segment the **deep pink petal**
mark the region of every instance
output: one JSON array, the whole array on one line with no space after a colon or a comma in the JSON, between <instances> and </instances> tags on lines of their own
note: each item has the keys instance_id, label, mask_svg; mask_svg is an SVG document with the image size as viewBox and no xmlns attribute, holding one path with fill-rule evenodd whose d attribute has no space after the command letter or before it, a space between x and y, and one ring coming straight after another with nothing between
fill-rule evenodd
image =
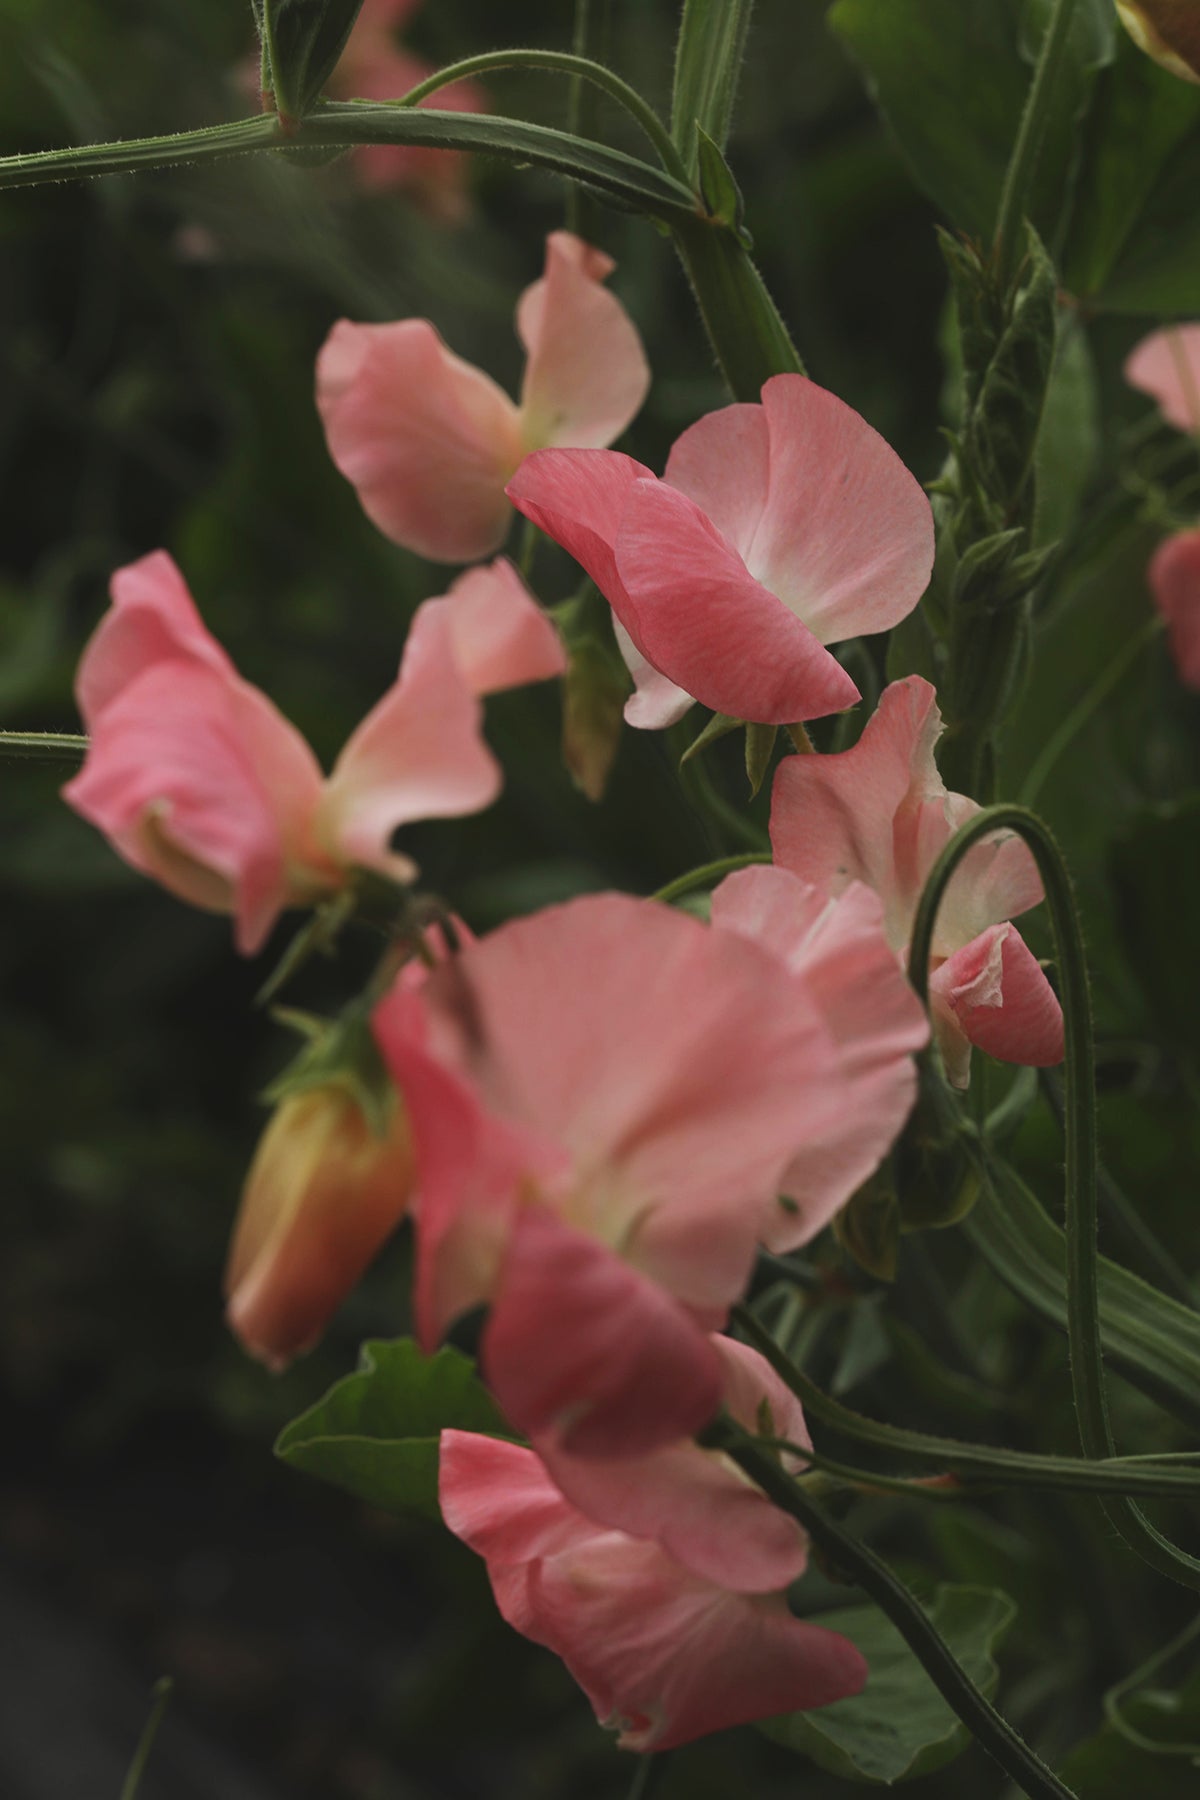
<instances>
[{"instance_id":1,"label":"deep pink petal","mask_svg":"<svg viewBox=\"0 0 1200 1800\"><path fill-rule=\"evenodd\" d=\"M539 450L525 458L505 489L513 505L578 561L608 600L636 641L638 634L630 603L616 571L615 545L624 505L636 481L653 478L650 471L630 457L610 450Z\"/></svg>"},{"instance_id":2,"label":"deep pink petal","mask_svg":"<svg viewBox=\"0 0 1200 1800\"><path fill-rule=\"evenodd\" d=\"M705 415L676 439L662 479L694 502L739 555L745 561L761 521L769 484L767 418L762 405L737 403Z\"/></svg>"},{"instance_id":3,"label":"deep pink petal","mask_svg":"<svg viewBox=\"0 0 1200 1800\"><path fill-rule=\"evenodd\" d=\"M456 579L445 596L425 601L418 610L417 619L436 608L445 617L456 662L471 692L480 696L564 674L567 666L566 652L552 622L542 611L510 561L502 557L489 565L470 569Z\"/></svg>"},{"instance_id":4,"label":"deep pink petal","mask_svg":"<svg viewBox=\"0 0 1200 1800\"><path fill-rule=\"evenodd\" d=\"M1170 325L1151 334L1138 344L1127 359L1124 372L1126 380L1134 387L1154 398L1167 421L1178 429L1193 433L1200 433L1200 322L1181 325Z\"/></svg>"},{"instance_id":5,"label":"deep pink petal","mask_svg":"<svg viewBox=\"0 0 1200 1800\"><path fill-rule=\"evenodd\" d=\"M769 723L783 723L821 716L853 704L860 696L852 680L801 620L751 576L741 558L695 503L664 482L647 481L634 484L623 508L616 546L616 575L630 602L632 623L614 599L614 608L648 660L672 681L706 705L729 716Z\"/></svg>"},{"instance_id":6,"label":"deep pink petal","mask_svg":"<svg viewBox=\"0 0 1200 1800\"><path fill-rule=\"evenodd\" d=\"M506 1565L524 1563L586 1544L596 1536L596 1524L569 1505L534 1451L512 1442L448 1428L441 1433L439 1456L439 1500L447 1528L491 1564Z\"/></svg>"},{"instance_id":7,"label":"deep pink petal","mask_svg":"<svg viewBox=\"0 0 1200 1800\"><path fill-rule=\"evenodd\" d=\"M771 1206L762 1238L768 1247L781 1252L810 1241L877 1166L897 1138L917 1096L913 1055L929 1038L927 1019L886 940L879 897L857 882L832 901L782 868L764 867L737 872L713 892L712 923L756 940L776 953L817 1003L837 1047L845 1085L842 1105L821 1131L809 1135L781 1179L781 1190L799 1210Z\"/></svg>"},{"instance_id":8,"label":"deep pink petal","mask_svg":"<svg viewBox=\"0 0 1200 1800\"><path fill-rule=\"evenodd\" d=\"M521 296L517 311L517 329L528 354L521 398L521 439L527 450L549 446L604 448L619 436L640 409L649 387L650 372L638 332L620 302L601 284L614 266L611 259L569 232L557 231L547 237L545 274Z\"/></svg>"},{"instance_id":9,"label":"deep pink petal","mask_svg":"<svg viewBox=\"0 0 1200 1800\"><path fill-rule=\"evenodd\" d=\"M413 621L397 681L356 730L339 756L321 803L318 827L331 854L342 864L370 867L411 880L413 864L393 852L390 841L397 828L414 820L463 816L488 806L500 790L502 773L483 740L481 708L457 661L448 607L420 608Z\"/></svg>"},{"instance_id":10,"label":"deep pink petal","mask_svg":"<svg viewBox=\"0 0 1200 1800\"><path fill-rule=\"evenodd\" d=\"M827 1704L862 1690L869 1670L858 1649L841 1636L792 1617L782 1595L746 1596L727 1592L692 1575L654 1545L612 1533L532 1565L527 1601L538 1638L561 1656L587 1694L599 1721L620 1729L620 1745L637 1751L664 1750L738 1723Z\"/></svg>"},{"instance_id":11,"label":"deep pink petal","mask_svg":"<svg viewBox=\"0 0 1200 1800\"><path fill-rule=\"evenodd\" d=\"M163 661L196 661L218 673L233 676L235 671L226 653L206 629L178 567L168 553L159 549L114 572L110 585L112 604L89 641L79 665L75 693L86 729L93 730L101 710L146 670Z\"/></svg>"},{"instance_id":12,"label":"deep pink petal","mask_svg":"<svg viewBox=\"0 0 1200 1800\"><path fill-rule=\"evenodd\" d=\"M1181 680L1190 688L1200 691L1200 528L1173 534L1158 547L1149 565L1148 578L1156 607L1166 621L1170 651Z\"/></svg>"},{"instance_id":13,"label":"deep pink petal","mask_svg":"<svg viewBox=\"0 0 1200 1800\"><path fill-rule=\"evenodd\" d=\"M522 1207L510 1237L482 1346L483 1369L507 1418L529 1435L553 1430L567 1451L584 1456L633 1456L696 1431L717 1413L721 1390L721 1368L708 1338L661 1288L592 1237L572 1228L543 1206Z\"/></svg>"},{"instance_id":14,"label":"deep pink petal","mask_svg":"<svg viewBox=\"0 0 1200 1800\"><path fill-rule=\"evenodd\" d=\"M795 612L823 643L886 630L911 613L928 585L935 550L931 507L921 487L886 441L843 401L800 375L784 374L770 378L761 390L769 435L769 487L762 519L745 559L752 573Z\"/></svg>"},{"instance_id":15,"label":"deep pink petal","mask_svg":"<svg viewBox=\"0 0 1200 1800\"><path fill-rule=\"evenodd\" d=\"M635 692L625 704L624 716L629 726L640 729L665 729L683 717L693 704L692 697L666 678L646 660L618 619L614 618L614 633L619 650L635 684Z\"/></svg>"},{"instance_id":16,"label":"deep pink petal","mask_svg":"<svg viewBox=\"0 0 1200 1800\"><path fill-rule=\"evenodd\" d=\"M582 1457L565 1452L554 1433L538 1437L534 1445L563 1494L589 1518L639 1538L652 1539L693 1573L739 1592L772 1592L783 1588L802 1573L807 1561L807 1540L798 1526L776 1507L725 1457L686 1440L637 1457L604 1458ZM764 1402L768 1410L772 1435L806 1445L810 1442L800 1405L756 1351L718 1336L712 1340L724 1371L722 1405L741 1423L756 1433L762 1427Z\"/></svg>"},{"instance_id":17,"label":"deep pink petal","mask_svg":"<svg viewBox=\"0 0 1200 1800\"><path fill-rule=\"evenodd\" d=\"M1042 969L1013 925L994 925L943 963L932 975L930 985L937 1035L954 1084L965 1085L968 1062L953 1042L956 1033L998 1060L1041 1067L1057 1065L1064 1057L1063 1019L1060 1005Z\"/></svg>"},{"instance_id":18,"label":"deep pink petal","mask_svg":"<svg viewBox=\"0 0 1200 1800\"><path fill-rule=\"evenodd\" d=\"M428 321L414 319L386 325L357 325L344 320L334 326L317 359L317 403L334 463L355 488L368 517L391 539L436 561L471 562L497 551L507 531L510 514L502 489L521 457L516 407L489 377L451 353Z\"/></svg>"}]
</instances>

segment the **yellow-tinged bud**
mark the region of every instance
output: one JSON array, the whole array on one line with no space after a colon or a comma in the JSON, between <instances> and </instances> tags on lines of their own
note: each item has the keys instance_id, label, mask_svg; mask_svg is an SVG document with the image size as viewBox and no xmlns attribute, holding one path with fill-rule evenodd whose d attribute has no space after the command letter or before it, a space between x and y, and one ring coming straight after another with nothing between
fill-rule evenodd
<instances>
[{"instance_id":1,"label":"yellow-tinged bud","mask_svg":"<svg viewBox=\"0 0 1200 1800\"><path fill-rule=\"evenodd\" d=\"M353 1082L336 1080L285 1094L262 1137L248 1174L231 1245L225 1280L230 1326L248 1349L276 1369L317 1342L331 1316L401 1219L408 1203L414 1163L405 1107L393 1090L374 1096L369 1119Z\"/></svg>"},{"instance_id":2,"label":"yellow-tinged bud","mask_svg":"<svg viewBox=\"0 0 1200 1800\"><path fill-rule=\"evenodd\" d=\"M1200 83L1200 0L1115 0L1118 15L1136 44L1164 68L1186 80Z\"/></svg>"}]
</instances>

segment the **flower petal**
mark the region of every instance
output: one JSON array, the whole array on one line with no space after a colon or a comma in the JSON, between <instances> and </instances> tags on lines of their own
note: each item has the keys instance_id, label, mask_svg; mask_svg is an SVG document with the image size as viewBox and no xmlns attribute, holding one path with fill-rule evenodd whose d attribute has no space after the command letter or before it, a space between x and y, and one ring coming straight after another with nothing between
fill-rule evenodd
<instances>
[{"instance_id":1,"label":"flower petal","mask_svg":"<svg viewBox=\"0 0 1200 1800\"><path fill-rule=\"evenodd\" d=\"M1157 403L1166 421L1181 431L1200 433L1200 323L1166 326L1142 339L1129 356L1124 367L1125 378L1130 385L1150 395Z\"/></svg>"},{"instance_id":2,"label":"flower petal","mask_svg":"<svg viewBox=\"0 0 1200 1800\"><path fill-rule=\"evenodd\" d=\"M616 574L630 609L627 617L619 597L609 594L615 610L647 659L674 683L717 712L765 723L788 723L841 710L861 697L853 681L802 621L750 574L738 554L695 503L666 483L646 480L633 485L624 504L616 546Z\"/></svg>"},{"instance_id":3,"label":"flower petal","mask_svg":"<svg viewBox=\"0 0 1200 1800\"><path fill-rule=\"evenodd\" d=\"M566 652L551 620L544 614L509 560L502 557L487 566L470 569L456 579L445 596L423 602L417 613L418 618L435 608L445 615L455 659L471 692L480 696L564 674L567 666Z\"/></svg>"},{"instance_id":4,"label":"flower petal","mask_svg":"<svg viewBox=\"0 0 1200 1800\"><path fill-rule=\"evenodd\" d=\"M596 1536L596 1524L570 1506L533 1450L509 1441L447 1428L441 1432L439 1451L439 1501L447 1528L491 1564L508 1565L523 1563L585 1544Z\"/></svg>"},{"instance_id":5,"label":"flower petal","mask_svg":"<svg viewBox=\"0 0 1200 1800\"><path fill-rule=\"evenodd\" d=\"M530 450L547 446L603 448L618 438L640 409L649 387L650 373L639 335L620 301L601 285L614 266L610 258L567 231L555 231L547 237L545 275L524 292L517 307L517 329L528 355L521 396L521 428L523 445Z\"/></svg>"},{"instance_id":6,"label":"flower petal","mask_svg":"<svg viewBox=\"0 0 1200 1800\"><path fill-rule=\"evenodd\" d=\"M761 390L769 435L769 489L761 521L745 560L754 575L802 619L822 643L886 630L911 613L927 587L933 563L934 533L931 507L921 487L889 445L861 416L837 397L798 374L782 374L769 379Z\"/></svg>"},{"instance_id":7,"label":"flower petal","mask_svg":"<svg viewBox=\"0 0 1200 1800\"><path fill-rule=\"evenodd\" d=\"M744 561L754 541L766 505L769 483L769 443L766 413L760 404L737 403L707 414L682 433L673 446L662 479L694 502Z\"/></svg>"},{"instance_id":8,"label":"flower petal","mask_svg":"<svg viewBox=\"0 0 1200 1800\"><path fill-rule=\"evenodd\" d=\"M1157 549L1149 565L1148 578L1156 607L1166 622L1170 652L1182 681L1190 688L1200 691L1200 528L1169 536Z\"/></svg>"},{"instance_id":9,"label":"flower petal","mask_svg":"<svg viewBox=\"0 0 1200 1800\"><path fill-rule=\"evenodd\" d=\"M618 648L635 684L635 692L626 703L623 714L629 726L640 729L665 729L683 717L693 704L692 697L667 679L645 659L620 621L614 616L614 633Z\"/></svg>"},{"instance_id":10,"label":"flower petal","mask_svg":"<svg viewBox=\"0 0 1200 1800\"><path fill-rule=\"evenodd\" d=\"M720 1402L722 1372L709 1339L666 1292L594 1238L568 1226L543 1206L527 1205L520 1209L508 1244L481 1349L484 1371L507 1418L528 1435L553 1430L567 1451L584 1456L633 1456L693 1433L713 1417Z\"/></svg>"},{"instance_id":11,"label":"flower petal","mask_svg":"<svg viewBox=\"0 0 1200 1800\"><path fill-rule=\"evenodd\" d=\"M930 994L938 1040L951 1081L965 1087L969 1070L969 1051L964 1045L973 1044L998 1060L1044 1068L1062 1062L1065 1051L1061 1007L1045 975L1014 926L1003 924L991 927L944 962L930 977Z\"/></svg>"},{"instance_id":12,"label":"flower petal","mask_svg":"<svg viewBox=\"0 0 1200 1800\"><path fill-rule=\"evenodd\" d=\"M355 488L368 517L392 540L436 561L473 562L500 548L511 516L502 489L522 456L516 407L490 378L450 352L429 322L414 319L383 325L358 325L342 319L333 327L317 359L317 403L334 463Z\"/></svg>"},{"instance_id":13,"label":"flower petal","mask_svg":"<svg viewBox=\"0 0 1200 1800\"><path fill-rule=\"evenodd\" d=\"M505 489L512 504L580 563L636 639L636 626L630 624L631 605L617 575L614 548L625 502L634 483L645 478L654 479L650 471L630 457L610 450L538 450L524 459Z\"/></svg>"},{"instance_id":14,"label":"flower petal","mask_svg":"<svg viewBox=\"0 0 1200 1800\"><path fill-rule=\"evenodd\" d=\"M236 673L231 660L206 628L177 566L168 553L159 549L114 572L110 582L111 604L83 652L76 679L76 699L87 730L93 730L103 708L143 672L163 661L195 661L231 678Z\"/></svg>"}]
</instances>

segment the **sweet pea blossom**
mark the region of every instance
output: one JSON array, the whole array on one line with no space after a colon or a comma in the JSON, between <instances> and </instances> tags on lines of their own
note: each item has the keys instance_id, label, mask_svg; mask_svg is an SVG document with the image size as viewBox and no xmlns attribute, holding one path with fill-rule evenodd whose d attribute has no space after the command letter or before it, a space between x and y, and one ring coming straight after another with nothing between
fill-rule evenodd
<instances>
[{"instance_id":1,"label":"sweet pea blossom","mask_svg":"<svg viewBox=\"0 0 1200 1800\"><path fill-rule=\"evenodd\" d=\"M708 1336L744 1289L765 1215L775 1205L779 1177L809 1136L819 1139L846 1096L838 1051L813 999L758 945L652 902L608 894L584 897L504 926L431 973L418 994L396 987L374 1014L376 1040L409 1110L417 1163L416 1323L421 1343L431 1349L453 1320L482 1303L491 1307L481 1343L482 1367L508 1419L527 1434L555 1433L564 1452L582 1456L634 1455L688 1435L714 1414L721 1394L721 1368Z\"/></svg>"},{"instance_id":2,"label":"sweet pea blossom","mask_svg":"<svg viewBox=\"0 0 1200 1800\"><path fill-rule=\"evenodd\" d=\"M1148 580L1156 607L1166 623L1169 648L1181 680L1191 689L1200 691L1200 527L1174 533L1158 547L1149 565Z\"/></svg>"},{"instance_id":3,"label":"sweet pea blossom","mask_svg":"<svg viewBox=\"0 0 1200 1800\"><path fill-rule=\"evenodd\" d=\"M800 375L782 374L765 382L761 404L735 404L703 417L676 441L662 479L628 456L595 449L546 449L526 458L507 488L514 505L575 556L611 603L638 691L626 712L630 723L651 729L679 718L691 699L736 718L767 723L795 722L842 710L861 697L852 679L824 646L847 638L888 629L913 610L928 583L935 548L931 508L918 483L879 434L840 399Z\"/></svg>"},{"instance_id":4,"label":"sweet pea blossom","mask_svg":"<svg viewBox=\"0 0 1200 1800\"><path fill-rule=\"evenodd\" d=\"M84 652L76 684L77 701L91 740L83 769L62 791L70 804L106 835L123 858L193 905L234 915L237 947L247 955L261 947L284 907L314 903L346 885L357 868L375 869L394 881L411 882L417 871L411 859L390 849L393 832L412 820L468 814L489 804L499 791L502 774L481 736L480 693L562 671L563 656L556 636L508 564L470 571L449 595L423 604L413 619L397 681L352 735L326 780L308 744L260 690L245 681L205 627L174 561L160 550L116 572L111 583L112 604Z\"/></svg>"},{"instance_id":5,"label":"sweet pea blossom","mask_svg":"<svg viewBox=\"0 0 1200 1800\"><path fill-rule=\"evenodd\" d=\"M618 1730L621 1747L638 1751L664 1750L740 1722L825 1705L861 1691L869 1671L860 1651L844 1637L791 1615L782 1589L804 1570L807 1554L805 1535L724 1457L687 1443L616 1463L581 1461L569 1472L587 1492L563 1496L563 1458L548 1467L533 1449L465 1432L441 1433L439 1484L442 1515L451 1530L485 1559L498 1607L509 1625L558 1654L585 1692L600 1723ZM751 1351L716 1339L726 1375L726 1398L753 1430L759 1403L767 1400L773 1433L807 1444L802 1412Z\"/></svg>"},{"instance_id":6,"label":"sweet pea blossom","mask_svg":"<svg viewBox=\"0 0 1200 1800\"><path fill-rule=\"evenodd\" d=\"M1166 421L1181 431L1200 434L1200 322L1171 325L1156 331L1140 341L1126 360L1124 374L1130 385L1150 395L1157 403Z\"/></svg>"},{"instance_id":7,"label":"sweet pea blossom","mask_svg":"<svg viewBox=\"0 0 1200 1800\"><path fill-rule=\"evenodd\" d=\"M780 1192L791 1205L775 1204L762 1224L761 1241L772 1251L787 1252L810 1241L876 1168L902 1129L917 1095L914 1055L930 1037L926 1015L902 972L885 932L883 904L878 893L856 880L831 900L828 889L801 880L788 869L776 866L745 869L728 876L712 893L712 927L735 931L773 951L816 1002L836 1048L845 1085L844 1102L821 1133L811 1135L780 1178Z\"/></svg>"},{"instance_id":8,"label":"sweet pea blossom","mask_svg":"<svg viewBox=\"0 0 1200 1800\"><path fill-rule=\"evenodd\" d=\"M918 676L890 684L856 746L838 754L787 757L777 771L772 799L771 834L776 862L827 894L839 895L857 880L873 888L882 900L885 931L894 953L904 959L923 885L940 851L958 828L980 810L973 799L946 791L934 762L934 747L943 727L933 688ZM1063 1059L1062 1010L1041 968L1009 921L1044 897L1033 857L1018 836L999 833L971 850L957 870L939 909L933 941L929 990L933 1031L952 1083L967 1085L971 1044L1002 1060L1047 1067Z\"/></svg>"},{"instance_id":9,"label":"sweet pea blossom","mask_svg":"<svg viewBox=\"0 0 1200 1800\"><path fill-rule=\"evenodd\" d=\"M435 69L401 45L397 36L421 0L365 0L329 85L331 94L341 99L396 100L427 79ZM354 168L365 185L378 188L406 187L435 215L453 224L466 212L466 176L469 160L463 152L416 145L380 145L359 146L351 154ZM418 104L446 111L485 112L488 96L477 83L465 78L437 90Z\"/></svg>"},{"instance_id":10,"label":"sweet pea blossom","mask_svg":"<svg viewBox=\"0 0 1200 1800\"><path fill-rule=\"evenodd\" d=\"M368 518L390 539L436 561L468 562L492 553L503 543L512 516L504 485L529 451L548 445L608 446L640 410L649 384L649 371L637 331L618 300L601 283L615 266L608 256L563 230L548 236L544 275L519 298L515 325L528 356L518 405L489 376L451 353L431 323L417 318L377 326L337 322L317 358L316 398L333 462L355 488Z\"/></svg>"},{"instance_id":11,"label":"sweet pea blossom","mask_svg":"<svg viewBox=\"0 0 1200 1800\"><path fill-rule=\"evenodd\" d=\"M1136 44L1169 72L1191 82L1200 82L1200 0L1116 0L1117 13Z\"/></svg>"}]
</instances>

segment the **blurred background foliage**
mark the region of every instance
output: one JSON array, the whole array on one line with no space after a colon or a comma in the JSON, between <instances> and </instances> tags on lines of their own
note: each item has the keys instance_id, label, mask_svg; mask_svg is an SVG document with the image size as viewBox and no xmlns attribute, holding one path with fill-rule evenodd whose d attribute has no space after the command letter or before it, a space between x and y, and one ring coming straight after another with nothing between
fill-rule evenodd
<instances>
[{"instance_id":1,"label":"blurred background foliage","mask_svg":"<svg viewBox=\"0 0 1200 1800\"><path fill-rule=\"evenodd\" d=\"M622 1796L631 1777L558 1664L499 1625L477 1560L433 1526L386 1519L271 1462L275 1431L353 1365L359 1339L405 1328L406 1245L390 1248L319 1350L280 1380L251 1365L224 1334L218 1297L224 1242L262 1113L255 1100L291 1046L251 1001L266 969L233 957L228 922L190 912L132 874L55 797L65 770L5 762L0 773L3 1010L0 1016L0 1116L7 1174L0 1223L0 1370L5 1418L0 1557L76 1631L96 1633L137 1680L175 1673L179 1713L238 1758L265 1796L350 1800ZM563 216L564 193L547 175L482 163L471 170L468 214L451 228L409 194L364 190L351 161L261 158L0 196L0 722L7 729L75 729L72 671L114 568L161 544L175 554L212 629L328 759L393 676L408 616L447 576L380 538L327 458L312 401L312 360L333 320L430 316L454 349L513 388L521 369L511 310ZM1042 452L1044 532L1069 544L1043 591L1028 682L1005 731L1000 796L1015 799L1036 770L1039 806L1062 836L1080 885L1096 983L1105 1157L1135 1216L1105 1222L1105 1249L1195 1297L1199 962L1192 916L1200 864L1198 704L1179 689L1160 639L1129 647L1150 618L1143 572L1167 489L1182 523L1199 490L1188 453L1120 382L1123 354L1164 313L1198 311L1196 237L1182 236L1197 103L1122 45L1063 132L1073 176L1101 196L1062 254L1074 310ZM840 0L837 38L818 0L759 0L731 147L758 256L814 376L860 409L926 481L936 476L952 394L939 218L980 236L994 198L988 155L1005 156L1038 6L995 6L995 44L962 32L963 0L897 4L899 43L864 46L865 0ZM1005 1497L958 1510L864 1503L861 1522L916 1577L999 1587L1020 1606L1001 1653L1004 1707L1055 1758L1100 1729L1102 1696L1188 1620L1187 1598L1115 1551L1097 1508L1058 1497ZM908 1238L889 1294L820 1244L821 1283L790 1322L814 1374L862 1409L928 1428L1051 1450L1073 1446L1063 1341L1030 1319L954 1232ZM589 887L649 891L693 864L740 846L679 781L665 740L627 731L603 802L579 794L560 764L560 697L547 688L488 703L507 790L488 815L411 834L428 881L479 928ZM251 9L237 0L0 0L0 153L180 129L244 112ZM628 448L658 468L677 431L724 398L670 245L644 223L588 202L587 229L619 262L614 284L645 335L656 381ZM1182 1665L1139 1700L1141 1731L1184 1752L1150 1753L1114 1725L1075 1758L1084 1799L1192 1793L1200 1693ZM850 1794L852 1785L746 1730L675 1755L655 1792L662 1800ZM676 7L614 0L613 65L667 111ZM497 45L497 10L482 0L438 0L411 19L408 44L435 64ZM1102 115L1136 84L1150 84L1161 180L1137 183ZM1052 1211L1062 1175L1052 1114L1036 1108L1017 1139L1021 1165ZM572 10L557 0L524 0L503 12L506 41L568 48ZM564 123L561 79L506 73L490 84L496 109ZM1175 1428L1130 1389L1116 1388L1116 1424L1123 1448L1182 1448ZM912 1784L913 1797L1001 1796L1003 1779L976 1753ZM309 968L291 998L333 1006L370 952L351 948L339 969ZM1049 769L1038 759L1070 710L1102 679L1112 690ZM721 798L744 803L736 743L705 757ZM915 68L955 94L965 138L931 111ZM570 591L569 566L543 550L536 582L548 602ZM891 122L882 126L847 44L868 68ZM626 123L604 115L604 135L625 145ZM933 35L903 43L906 19Z\"/></svg>"}]
</instances>

